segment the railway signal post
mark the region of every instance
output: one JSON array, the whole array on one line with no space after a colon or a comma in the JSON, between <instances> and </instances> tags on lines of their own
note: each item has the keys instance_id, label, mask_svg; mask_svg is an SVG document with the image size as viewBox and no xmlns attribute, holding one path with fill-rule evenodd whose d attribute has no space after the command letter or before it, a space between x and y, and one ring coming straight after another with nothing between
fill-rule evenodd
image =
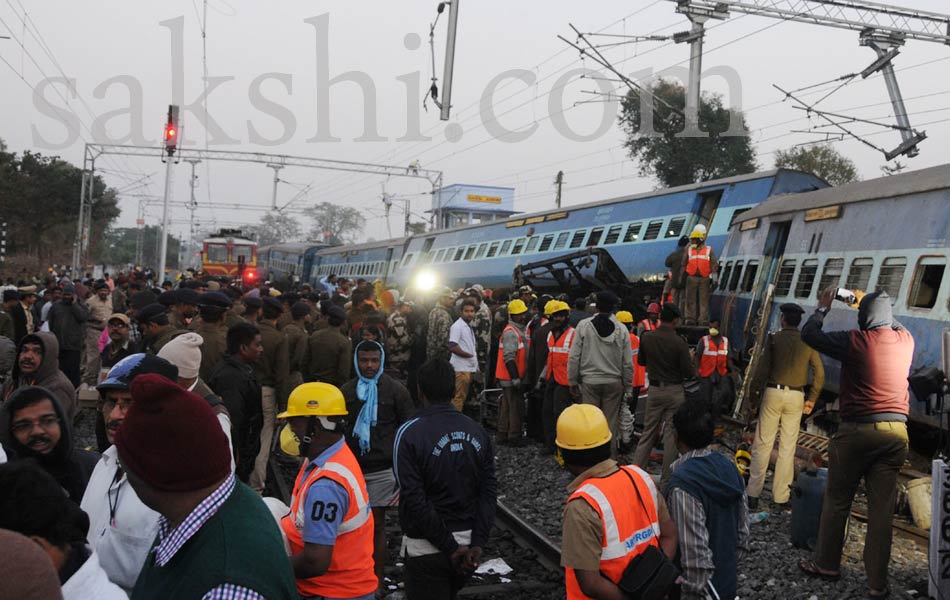
<instances>
[{"instance_id":1,"label":"railway signal post","mask_svg":"<svg viewBox=\"0 0 950 600\"><path fill-rule=\"evenodd\" d=\"M169 205L173 172L173 158L175 154L180 136L179 117L179 106L169 105L168 115L163 137L165 146L163 160L166 164L166 172L163 205L160 249L158 275L158 282L159 286L164 280L165 274L168 237Z\"/></svg>"}]
</instances>

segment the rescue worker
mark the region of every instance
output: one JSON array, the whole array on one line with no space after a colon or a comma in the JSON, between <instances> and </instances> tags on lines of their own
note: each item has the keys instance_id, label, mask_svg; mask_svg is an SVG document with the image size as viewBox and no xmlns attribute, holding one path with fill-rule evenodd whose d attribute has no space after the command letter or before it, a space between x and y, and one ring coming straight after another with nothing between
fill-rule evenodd
<instances>
[{"instance_id":1,"label":"rescue worker","mask_svg":"<svg viewBox=\"0 0 950 600\"><path fill-rule=\"evenodd\" d=\"M751 450L752 459L747 490L749 509L757 509L776 435L780 432L778 454L774 469L772 487L772 502L782 506L788 503L794 475L794 461L802 414L810 415L824 384L824 368L818 353L803 342L798 328L804 311L797 303L785 303L780 306L781 331L769 333L755 368L750 390L765 389L758 411L758 422ZM812 373L812 385L806 400L804 389L809 379L809 368Z\"/></svg>"},{"instance_id":2,"label":"rescue worker","mask_svg":"<svg viewBox=\"0 0 950 600\"><path fill-rule=\"evenodd\" d=\"M342 386L350 377L352 353L352 341L340 331L346 319L346 313L342 307L332 304L327 310L327 322L328 326L314 331L309 340L309 357L308 380L322 382L338 386Z\"/></svg>"},{"instance_id":3,"label":"rescue worker","mask_svg":"<svg viewBox=\"0 0 950 600\"><path fill-rule=\"evenodd\" d=\"M298 300L291 305L287 313L291 319L281 330L287 338L289 354L289 378L285 388L292 390L304 382L303 373L308 363L308 355L309 337L307 331L311 318L311 307L305 302Z\"/></svg>"},{"instance_id":4,"label":"rescue worker","mask_svg":"<svg viewBox=\"0 0 950 600\"><path fill-rule=\"evenodd\" d=\"M678 306L682 306L686 283L686 277L684 269L684 257L686 253L686 248L690 242L688 236L683 236L679 239L677 249L670 253L666 259L665 265L669 270L670 277L669 280L672 297L671 301Z\"/></svg>"},{"instance_id":5,"label":"rescue worker","mask_svg":"<svg viewBox=\"0 0 950 600\"><path fill-rule=\"evenodd\" d=\"M413 600L452 600L480 562L482 550L488 541L495 517L496 487L494 452L489 434L477 423L450 405L454 390L454 371L447 361L429 360L419 368L419 393L424 408L397 431L393 461L400 495L399 514L406 557L404 573L406 596Z\"/></svg>"},{"instance_id":6,"label":"rescue worker","mask_svg":"<svg viewBox=\"0 0 950 600\"><path fill-rule=\"evenodd\" d=\"M517 299L510 301L507 308L508 322L500 337L497 363L495 367L495 374L503 393L500 404L497 431L497 444L502 445L520 446L523 442L522 424L524 407L523 389L526 372L525 323L528 316L528 308L522 300Z\"/></svg>"},{"instance_id":7,"label":"rescue worker","mask_svg":"<svg viewBox=\"0 0 950 600\"><path fill-rule=\"evenodd\" d=\"M708 324L709 297L712 289L712 282L718 272L718 266L715 254L710 247L705 245L706 231L705 226L697 225L690 234L690 246L684 255L683 262L686 278L685 301L683 307L685 314L684 320L687 325L697 324L702 325Z\"/></svg>"},{"instance_id":8,"label":"rescue worker","mask_svg":"<svg viewBox=\"0 0 950 600\"><path fill-rule=\"evenodd\" d=\"M386 368L390 375L405 385L407 381L409 364L413 342L412 330L409 324L409 316L413 308L413 303L402 299L397 302L395 310L387 317L386 354L387 361Z\"/></svg>"},{"instance_id":9,"label":"rescue worker","mask_svg":"<svg viewBox=\"0 0 950 600\"><path fill-rule=\"evenodd\" d=\"M257 379L261 386L262 394L262 409L263 419L260 442L261 444L250 479L250 487L260 493L264 488L275 423L275 416L278 411L278 406L284 403L284 391L289 375L289 348L286 336L277 329L276 322L283 310L282 304L274 297L268 297L263 300L262 317L258 326L260 331L263 350L261 357L254 365Z\"/></svg>"},{"instance_id":10,"label":"rescue worker","mask_svg":"<svg viewBox=\"0 0 950 600\"><path fill-rule=\"evenodd\" d=\"M572 399L568 377L568 356L573 341L575 329L569 324L570 306L564 301L551 301L555 304L549 308L551 318L546 340L547 353L545 366L542 375L545 381L542 411L542 421L544 437L543 454L551 455L556 452L556 425L559 415L572 403Z\"/></svg>"},{"instance_id":11,"label":"rescue worker","mask_svg":"<svg viewBox=\"0 0 950 600\"><path fill-rule=\"evenodd\" d=\"M619 311L616 315L618 321L623 324L628 329L631 346L632 358L634 367L632 387L632 396L631 400L633 405L630 408L632 413L636 414L636 406L640 399L645 393L648 388L646 373L646 369L643 365L639 363L638 357L640 349L640 339L633 330L634 321L631 313L627 311Z\"/></svg>"},{"instance_id":12,"label":"rescue worker","mask_svg":"<svg viewBox=\"0 0 950 600\"><path fill-rule=\"evenodd\" d=\"M426 356L428 361L436 358L448 361L450 357L450 352L448 347L450 330L454 319L452 314L455 298L454 293L447 287L443 287L440 292L436 304L429 313L428 320L428 328L426 336Z\"/></svg>"},{"instance_id":13,"label":"rescue worker","mask_svg":"<svg viewBox=\"0 0 950 600\"><path fill-rule=\"evenodd\" d=\"M97 280L93 286L94 294L85 302L88 313L88 317L85 322L85 330L84 345L85 359L82 372L82 382L91 386L96 384L99 375L100 363L99 341L110 317L114 313L110 290L105 281Z\"/></svg>"},{"instance_id":14,"label":"rescue worker","mask_svg":"<svg viewBox=\"0 0 950 600\"><path fill-rule=\"evenodd\" d=\"M372 600L379 584L374 571L374 521L363 473L357 460L344 438L345 418L348 414L344 397L338 388L326 383L305 383L291 392L286 410L277 416L288 421L286 427L293 434L291 442L281 444L286 453L298 454L306 459L297 476L292 493L290 511L280 523L290 547L291 559L299 595L304 598L318 597L323 598ZM283 440L291 436L282 433Z\"/></svg>"},{"instance_id":15,"label":"rescue worker","mask_svg":"<svg viewBox=\"0 0 950 600\"><path fill-rule=\"evenodd\" d=\"M208 381L214 368L225 356L227 349L225 315L231 307L231 300L224 294L220 292L208 292L199 296L198 301L198 309L200 313L200 319L191 320L193 325L198 322L195 332L202 337L203 341L200 347L201 357L200 373L201 380Z\"/></svg>"},{"instance_id":16,"label":"rescue worker","mask_svg":"<svg viewBox=\"0 0 950 600\"><path fill-rule=\"evenodd\" d=\"M640 321L637 326L636 334L638 338L642 338L644 333L649 331L653 331L659 326L661 309L660 304L656 302L653 302L648 305L647 312L647 317Z\"/></svg>"},{"instance_id":17,"label":"rescue worker","mask_svg":"<svg viewBox=\"0 0 950 600\"><path fill-rule=\"evenodd\" d=\"M698 372L701 394L717 418L726 410L731 409L732 387L732 379L728 376L735 372L735 366L729 352L729 339L720 332L720 322L717 318L710 321L708 334L702 337L697 344L694 355L694 363Z\"/></svg>"},{"instance_id":18,"label":"rescue worker","mask_svg":"<svg viewBox=\"0 0 950 600\"><path fill-rule=\"evenodd\" d=\"M651 546L656 547L671 560L677 553L677 529L671 518L665 501L648 474L637 466L620 466L612 457L612 433L603 412L594 405L577 404L566 408L557 421L557 447L565 467L574 477L567 489L570 495L564 509L562 539L571 541L562 547L561 564L565 569L567 600L622 598L626 597L617 585L628 565Z\"/></svg>"}]
</instances>

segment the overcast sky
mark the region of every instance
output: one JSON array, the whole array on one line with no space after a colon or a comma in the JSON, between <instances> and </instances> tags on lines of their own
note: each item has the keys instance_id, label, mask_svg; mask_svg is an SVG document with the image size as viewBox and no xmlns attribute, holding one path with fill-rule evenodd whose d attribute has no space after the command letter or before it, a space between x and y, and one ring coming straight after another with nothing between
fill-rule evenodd
<instances>
[{"instance_id":1,"label":"overcast sky","mask_svg":"<svg viewBox=\"0 0 950 600\"><path fill-rule=\"evenodd\" d=\"M597 89L598 81L581 80L573 69L597 67L556 38L559 33L573 40L569 22L584 32L667 35L689 28L670 0L599 0L590 4L567 0L463 0L460 13L452 120L447 128L430 102L428 113L419 104L432 72L427 37L437 2L211 0L206 25L208 75L221 80L208 96L208 111L218 130L209 129L211 150L241 150L406 166L416 159L424 168L444 171L444 182L514 186L516 209L530 211L553 207L553 180L558 169L565 172L564 205L651 190L657 183L637 176L637 165L624 156L616 103L574 103L599 98L584 92ZM183 33L184 105L194 103L202 93L201 2L130 3L111 0L88 2L9 0L0 7L0 34L14 37L0 44L0 135L12 151L36 150L81 164L84 142L158 145L168 104L173 101L174 37ZM725 101L745 110L762 169L772 168L775 150L818 139L816 134L792 133L821 123L793 108L772 85L794 90L860 71L876 58L872 50L858 46L858 33L737 14L724 22L710 22L703 69L737 73L742 93ZM929 134L917 158L900 160L914 170L944 162L950 134L950 47L910 40L895 61L912 124ZM306 188L294 207L325 200L359 208L368 217L363 239L388 237L380 199L382 190L410 199L414 213L429 209L429 184L423 181L294 168L280 171L279 206ZM255 221L264 213L209 206L218 203L270 206L273 171L264 165L216 163L199 165L198 218L203 227ZM134 226L141 194L161 196L165 170L158 158L103 157L95 165L111 186L122 189L120 226ZM621 70L638 77L688 63L688 47L664 41L614 46L604 51ZM818 105L826 110L893 123L884 81L877 75L852 83ZM366 103L360 86L348 81L331 86L326 123L319 119L318 65L328 60L329 79L354 70L375 88ZM880 152L848 138L834 145L857 163L862 178L878 177L885 160ZM182 114L186 145L204 148L203 110ZM189 168L184 162L175 168L174 200L187 200ZM888 150L900 144L898 132L886 131L866 139ZM436 33L437 74L441 84L446 15ZM45 77L61 77L60 69L75 82L75 98L63 84L43 84ZM917 10L947 10L945 0L913 0ZM174 208L175 231L186 231L187 209ZM728 93L724 80L710 77L702 89ZM491 81L507 72L525 79L505 78L485 103ZM396 207L390 223L394 235L401 235L402 216ZM148 223L160 220L160 207L156 203L146 208ZM498 135L497 127L524 132L517 141ZM416 124L432 141L399 141L417 133ZM50 107L69 107L76 116L59 117ZM74 133L63 123L71 119L81 124ZM880 127L855 126L857 131L881 132ZM494 123L483 107L487 105L499 116ZM49 101L37 99L31 85ZM824 93L803 96L813 102Z\"/></svg>"}]
</instances>

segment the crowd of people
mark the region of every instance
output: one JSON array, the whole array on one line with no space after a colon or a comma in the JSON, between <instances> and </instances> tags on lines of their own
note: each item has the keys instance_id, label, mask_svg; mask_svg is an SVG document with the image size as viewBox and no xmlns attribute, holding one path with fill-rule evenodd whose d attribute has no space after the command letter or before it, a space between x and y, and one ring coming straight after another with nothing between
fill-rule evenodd
<instances>
[{"instance_id":1,"label":"crowd of people","mask_svg":"<svg viewBox=\"0 0 950 600\"><path fill-rule=\"evenodd\" d=\"M685 598L734 598L738 560L748 543L748 509L757 509L776 435L781 432L771 498L776 510L787 507L800 417L813 409L825 379L819 354L841 361L841 429L832 442L830 471L816 554L799 565L806 574L827 579L839 578L844 525L858 481L865 477L872 509L865 558L871 596L886 594L890 539L889 509L906 451L907 382L914 340L891 316L887 294L869 294L861 300L857 331L824 333L821 324L835 294L828 291L800 333L803 309L794 303L781 306L781 330L768 335L750 386L761 393L748 483L730 459L713 448L717 418L732 405L739 371L735 351L706 306L705 279L715 277L715 259L699 232L667 261L683 268L663 297L633 306L608 289L586 297L538 295L530 286L492 291L477 284L411 295L377 282L326 277L313 286L242 285L190 277L155 288L144 273L24 282L3 288L0 350L0 531L0 546L30 578L16 578L16 598L295 598L370 599L387 597L387 511L398 507L407 598L454 598L479 564L495 517L495 447L536 445L539 453L553 456L573 475L564 512L562 562L568 599L634 597L644 587L678 586ZM288 506L275 497L270 455L278 450L300 462ZM73 438L83 392L96 394L95 447L83 448ZM500 389L494 436L474 419L492 389ZM692 348L681 335L683 322L704 324ZM646 473L658 442L663 447L658 481ZM36 543L53 568L24 550L24 538ZM634 434L634 414L644 414L639 440ZM692 312L685 319L675 297L679 295Z\"/></svg>"}]
</instances>

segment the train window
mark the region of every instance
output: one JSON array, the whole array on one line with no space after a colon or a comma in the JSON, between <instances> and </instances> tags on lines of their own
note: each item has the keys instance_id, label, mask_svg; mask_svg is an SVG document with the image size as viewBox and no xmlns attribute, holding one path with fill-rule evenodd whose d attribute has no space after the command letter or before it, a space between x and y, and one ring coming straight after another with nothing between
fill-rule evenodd
<instances>
[{"instance_id":1,"label":"train window","mask_svg":"<svg viewBox=\"0 0 950 600\"><path fill-rule=\"evenodd\" d=\"M742 281L742 292L751 292L753 289L758 271L759 265L759 261L753 260L748 263Z\"/></svg>"},{"instance_id":2,"label":"train window","mask_svg":"<svg viewBox=\"0 0 950 600\"><path fill-rule=\"evenodd\" d=\"M890 257L884 259L878 277L876 288L877 291L885 291L892 299L892 304L899 296L900 290L907 264L907 259L903 257Z\"/></svg>"},{"instance_id":3,"label":"train window","mask_svg":"<svg viewBox=\"0 0 950 600\"><path fill-rule=\"evenodd\" d=\"M435 252L430 250L425 252L420 260L420 263L427 264L432 263L435 256Z\"/></svg>"},{"instance_id":4,"label":"train window","mask_svg":"<svg viewBox=\"0 0 950 600\"><path fill-rule=\"evenodd\" d=\"M478 248L478 249L475 255L475 259L480 259L485 255L488 245L487 243L482 243Z\"/></svg>"},{"instance_id":5,"label":"train window","mask_svg":"<svg viewBox=\"0 0 950 600\"><path fill-rule=\"evenodd\" d=\"M796 261L792 259L787 259L782 261L779 271L774 292L774 296L779 297L788 296L791 289L792 284L796 267Z\"/></svg>"},{"instance_id":6,"label":"train window","mask_svg":"<svg viewBox=\"0 0 950 600\"><path fill-rule=\"evenodd\" d=\"M244 262L248 264L251 262L252 258L253 247L244 245L234 245L232 249L232 262L239 262L243 259Z\"/></svg>"},{"instance_id":7,"label":"train window","mask_svg":"<svg viewBox=\"0 0 950 600\"><path fill-rule=\"evenodd\" d=\"M570 248L579 248L582 244L587 231L586 229L582 229L575 232L571 240L570 244Z\"/></svg>"},{"instance_id":8,"label":"train window","mask_svg":"<svg viewBox=\"0 0 950 600\"><path fill-rule=\"evenodd\" d=\"M816 293L816 295L820 295L827 287L840 285L840 281L844 266L844 258L830 258L826 260Z\"/></svg>"},{"instance_id":9,"label":"train window","mask_svg":"<svg viewBox=\"0 0 950 600\"><path fill-rule=\"evenodd\" d=\"M463 256L465 251L465 247L459 247L455 252L454 256L453 261L457 261L456 262L461 260Z\"/></svg>"},{"instance_id":10,"label":"train window","mask_svg":"<svg viewBox=\"0 0 950 600\"><path fill-rule=\"evenodd\" d=\"M499 246L499 242L494 242L490 244L487 254L487 257L490 258L494 257L497 253L498 248Z\"/></svg>"},{"instance_id":11,"label":"train window","mask_svg":"<svg viewBox=\"0 0 950 600\"><path fill-rule=\"evenodd\" d=\"M558 250L562 249L566 245L568 238L571 234L568 232L561 232L558 236L553 249Z\"/></svg>"},{"instance_id":12,"label":"train window","mask_svg":"<svg viewBox=\"0 0 950 600\"><path fill-rule=\"evenodd\" d=\"M662 229L663 221L661 220L659 221L651 221L648 225L646 231L644 235L644 240L652 240L656 239L659 235Z\"/></svg>"},{"instance_id":13,"label":"train window","mask_svg":"<svg viewBox=\"0 0 950 600\"><path fill-rule=\"evenodd\" d=\"M499 252L499 255L507 255L511 247L513 240L509 239L504 241Z\"/></svg>"},{"instance_id":14,"label":"train window","mask_svg":"<svg viewBox=\"0 0 950 600\"><path fill-rule=\"evenodd\" d=\"M621 225L613 225L608 231L603 243L607 245L616 243L619 239L623 226Z\"/></svg>"},{"instance_id":15,"label":"train window","mask_svg":"<svg viewBox=\"0 0 950 600\"><path fill-rule=\"evenodd\" d=\"M668 225L664 238L670 238L679 237L685 224L685 217L679 217L677 218L671 219L669 226Z\"/></svg>"},{"instance_id":16,"label":"train window","mask_svg":"<svg viewBox=\"0 0 950 600\"><path fill-rule=\"evenodd\" d=\"M731 275L728 291L736 291L738 288L741 274L743 269L743 265L744 261L736 261L735 267Z\"/></svg>"},{"instance_id":17,"label":"train window","mask_svg":"<svg viewBox=\"0 0 950 600\"><path fill-rule=\"evenodd\" d=\"M213 263L224 263L228 262L228 250L226 244L207 244L207 261Z\"/></svg>"},{"instance_id":18,"label":"train window","mask_svg":"<svg viewBox=\"0 0 950 600\"><path fill-rule=\"evenodd\" d=\"M549 234L544 237L541 242L539 248L538 247L539 252L544 252L549 250L554 239L554 234Z\"/></svg>"},{"instance_id":19,"label":"train window","mask_svg":"<svg viewBox=\"0 0 950 600\"><path fill-rule=\"evenodd\" d=\"M937 298L945 271L947 262L945 257L930 256L920 258L916 267L908 303L909 307L929 309L935 306Z\"/></svg>"},{"instance_id":20,"label":"train window","mask_svg":"<svg viewBox=\"0 0 950 600\"><path fill-rule=\"evenodd\" d=\"M604 231L604 227L597 227L592 230L587 242L587 246L590 247L596 246L599 243Z\"/></svg>"},{"instance_id":21,"label":"train window","mask_svg":"<svg viewBox=\"0 0 950 600\"><path fill-rule=\"evenodd\" d=\"M404 258L403 263L402 261L402 266L405 267L411 264L412 258L414 257L414 253L408 253Z\"/></svg>"},{"instance_id":22,"label":"train window","mask_svg":"<svg viewBox=\"0 0 950 600\"><path fill-rule=\"evenodd\" d=\"M630 243L638 241L642 225L641 223L633 223L628 226L623 239L623 243Z\"/></svg>"},{"instance_id":23,"label":"train window","mask_svg":"<svg viewBox=\"0 0 950 600\"><path fill-rule=\"evenodd\" d=\"M733 265L732 261L728 261L730 262L726 263L720 275L719 288L721 290L727 290L729 280Z\"/></svg>"},{"instance_id":24,"label":"train window","mask_svg":"<svg viewBox=\"0 0 950 600\"><path fill-rule=\"evenodd\" d=\"M443 258L445 253L445 249L440 249L436 254L435 258L433 262L437 262L435 263L441 262Z\"/></svg>"},{"instance_id":25,"label":"train window","mask_svg":"<svg viewBox=\"0 0 950 600\"><path fill-rule=\"evenodd\" d=\"M525 243L525 238L518 238L514 243L511 252L512 255L517 255L521 254L522 250L524 249Z\"/></svg>"},{"instance_id":26,"label":"train window","mask_svg":"<svg viewBox=\"0 0 950 600\"><path fill-rule=\"evenodd\" d=\"M535 236L529 239L527 247L525 252L533 252L537 248L539 243L542 238Z\"/></svg>"},{"instance_id":27,"label":"train window","mask_svg":"<svg viewBox=\"0 0 950 600\"><path fill-rule=\"evenodd\" d=\"M431 250L435 240L435 237L431 237L427 239L426 239L423 245L422 251L424 252L428 252Z\"/></svg>"},{"instance_id":28,"label":"train window","mask_svg":"<svg viewBox=\"0 0 950 600\"><path fill-rule=\"evenodd\" d=\"M846 280L845 287L850 290L855 290L868 291L871 273L873 266L873 258L855 258L851 263L849 271Z\"/></svg>"},{"instance_id":29,"label":"train window","mask_svg":"<svg viewBox=\"0 0 950 600\"><path fill-rule=\"evenodd\" d=\"M802 261L802 266L795 289L795 296L798 298L807 298L810 294L817 273L818 263L817 259L807 259Z\"/></svg>"},{"instance_id":30,"label":"train window","mask_svg":"<svg viewBox=\"0 0 950 600\"><path fill-rule=\"evenodd\" d=\"M469 246L464 256L464 260L470 260L474 255L475 251L477 248L476 244L471 246Z\"/></svg>"}]
</instances>

